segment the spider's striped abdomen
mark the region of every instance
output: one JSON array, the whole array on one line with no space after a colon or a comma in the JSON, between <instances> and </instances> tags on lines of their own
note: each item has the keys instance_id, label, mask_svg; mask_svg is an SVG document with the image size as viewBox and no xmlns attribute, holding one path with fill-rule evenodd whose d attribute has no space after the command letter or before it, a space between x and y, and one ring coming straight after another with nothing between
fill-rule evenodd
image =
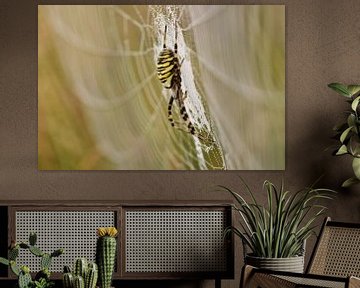
<instances>
[{"instance_id":1,"label":"spider's striped abdomen","mask_svg":"<svg viewBox=\"0 0 360 288\"><path fill-rule=\"evenodd\" d=\"M165 88L169 89L173 88L175 83L179 84L180 79L179 66L179 61L177 55L170 49L164 48L160 53L158 57L157 68L157 72L159 80L162 82Z\"/></svg>"}]
</instances>

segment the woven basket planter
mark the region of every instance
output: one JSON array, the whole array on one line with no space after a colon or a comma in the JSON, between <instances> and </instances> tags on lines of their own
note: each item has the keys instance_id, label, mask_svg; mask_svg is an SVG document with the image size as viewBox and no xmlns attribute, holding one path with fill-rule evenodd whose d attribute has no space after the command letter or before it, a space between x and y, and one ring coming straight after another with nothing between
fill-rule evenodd
<instances>
[{"instance_id":1,"label":"woven basket planter","mask_svg":"<svg viewBox=\"0 0 360 288\"><path fill-rule=\"evenodd\" d=\"M246 255L245 259L245 263L252 266L259 268L272 270L279 271L295 272L302 273L304 272L304 256L298 256L286 258L269 258L255 257L250 255Z\"/></svg>"}]
</instances>

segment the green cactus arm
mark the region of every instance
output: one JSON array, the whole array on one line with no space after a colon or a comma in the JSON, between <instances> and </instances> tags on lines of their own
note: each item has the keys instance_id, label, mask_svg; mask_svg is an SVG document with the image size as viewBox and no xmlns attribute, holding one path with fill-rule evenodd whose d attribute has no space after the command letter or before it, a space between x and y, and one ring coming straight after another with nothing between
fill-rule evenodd
<instances>
[{"instance_id":1,"label":"green cactus arm","mask_svg":"<svg viewBox=\"0 0 360 288\"><path fill-rule=\"evenodd\" d=\"M75 276L74 279L74 288L85 288L85 285L83 277L78 275L79 276Z\"/></svg>"},{"instance_id":2,"label":"green cactus arm","mask_svg":"<svg viewBox=\"0 0 360 288\"><path fill-rule=\"evenodd\" d=\"M16 246L8 251L8 256L10 261L11 260L15 261L19 254L19 247L17 244Z\"/></svg>"},{"instance_id":3,"label":"green cactus arm","mask_svg":"<svg viewBox=\"0 0 360 288\"><path fill-rule=\"evenodd\" d=\"M32 254L36 256L41 257L45 254L43 253L45 252L41 251L41 249L36 246L31 246L30 245L29 250Z\"/></svg>"},{"instance_id":4,"label":"green cactus arm","mask_svg":"<svg viewBox=\"0 0 360 288\"><path fill-rule=\"evenodd\" d=\"M7 267L10 263L8 259L1 257L0 258L0 263L4 265L7 265Z\"/></svg>"},{"instance_id":5,"label":"green cactus arm","mask_svg":"<svg viewBox=\"0 0 360 288\"><path fill-rule=\"evenodd\" d=\"M40 262L41 269L49 269L51 264L52 258L50 254L46 253L42 255L41 260L41 264Z\"/></svg>"},{"instance_id":6,"label":"green cactus arm","mask_svg":"<svg viewBox=\"0 0 360 288\"><path fill-rule=\"evenodd\" d=\"M19 276L19 275L21 271L19 267L17 265L15 261L12 260L8 263L10 263L10 267L13 273L17 276Z\"/></svg>"},{"instance_id":7,"label":"green cactus arm","mask_svg":"<svg viewBox=\"0 0 360 288\"><path fill-rule=\"evenodd\" d=\"M75 275L80 276L82 276L84 280L85 278L86 272L88 265L87 259L85 258L78 258L75 262L74 273Z\"/></svg>"},{"instance_id":8,"label":"green cactus arm","mask_svg":"<svg viewBox=\"0 0 360 288\"><path fill-rule=\"evenodd\" d=\"M57 257L63 254L64 253L64 249L60 248L62 249L58 249L51 253L51 257Z\"/></svg>"},{"instance_id":9,"label":"green cactus arm","mask_svg":"<svg viewBox=\"0 0 360 288\"><path fill-rule=\"evenodd\" d=\"M64 273L62 279L63 287L66 288L73 288L74 286L74 278L73 274L68 272L69 273Z\"/></svg>"},{"instance_id":10,"label":"green cactus arm","mask_svg":"<svg viewBox=\"0 0 360 288\"><path fill-rule=\"evenodd\" d=\"M21 242L20 244L19 242L19 247L23 249L28 249L29 247L29 245L23 242Z\"/></svg>"},{"instance_id":11,"label":"green cactus arm","mask_svg":"<svg viewBox=\"0 0 360 288\"><path fill-rule=\"evenodd\" d=\"M91 262L90 264L89 262L87 273L86 271L85 284L85 288L95 288L98 278L98 268L96 263Z\"/></svg>"},{"instance_id":12,"label":"green cactus arm","mask_svg":"<svg viewBox=\"0 0 360 288\"><path fill-rule=\"evenodd\" d=\"M21 271L20 275L19 273L18 284L19 288L29 288L32 283L33 283L32 280L31 275L28 273Z\"/></svg>"},{"instance_id":13,"label":"green cactus arm","mask_svg":"<svg viewBox=\"0 0 360 288\"><path fill-rule=\"evenodd\" d=\"M24 265L25 266L22 266L20 270L21 270L22 273L29 274L30 272L30 268L28 266Z\"/></svg>"},{"instance_id":14,"label":"green cactus arm","mask_svg":"<svg viewBox=\"0 0 360 288\"><path fill-rule=\"evenodd\" d=\"M98 270L98 265L94 262L90 262L88 265L88 270Z\"/></svg>"},{"instance_id":15,"label":"green cactus arm","mask_svg":"<svg viewBox=\"0 0 360 288\"><path fill-rule=\"evenodd\" d=\"M71 268L69 266L65 265L63 269L63 273L71 273Z\"/></svg>"},{"instance_id":16,"label":"green cactus arm","mask_svg":"<svg viewBox=\"0 0 360 288\"><path fill-rule=\"evenodd\" d=\"M31 232L29 236L29 243L31 246L35 246L37 241L37 234L35 232Z\"/></svg>"}]
</instances>

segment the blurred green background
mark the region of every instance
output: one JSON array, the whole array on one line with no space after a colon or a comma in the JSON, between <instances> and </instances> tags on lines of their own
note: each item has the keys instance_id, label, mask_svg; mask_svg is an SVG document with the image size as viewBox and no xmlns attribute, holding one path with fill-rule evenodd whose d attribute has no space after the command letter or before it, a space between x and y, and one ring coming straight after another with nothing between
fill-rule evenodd
<instances>
[{"instance_id":1,"label":"blurred green background","mask_svg":"<svg viewBox=\"0 0 360 288\"><path fill-rule=\"evenodd\" d=\"M38 48L38 152L38 169L56 170L111 169L113 165L102 154L97 147L88 127L86 118L81 104L75 95L66 79L56 50L54 46L54 35L50 29L45 19L43 10L39 5Z\"/></svg>"}]
</instances>

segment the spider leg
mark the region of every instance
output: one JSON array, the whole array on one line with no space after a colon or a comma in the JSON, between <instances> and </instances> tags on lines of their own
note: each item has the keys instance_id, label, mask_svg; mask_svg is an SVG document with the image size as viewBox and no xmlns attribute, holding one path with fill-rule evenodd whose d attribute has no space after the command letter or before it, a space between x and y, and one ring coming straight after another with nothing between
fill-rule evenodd
<instances>
[{"instance_id":1,"label":"spider leg","mask_svg":"<svg viewBox=\"0 0 360 288\"><path fill-rule=\"evenodd\" d=\"M177 48L178 50L177 43L177 36L178 38L177 26L176 19L174 22L175 34L175 38L174 51L176 55L177 53Z\"/></svg>"},{"instance_id":2,"label":"spider leg","mask_svg":"<svg viewBox=\"0 0 360 288\"><path fill-rule=\"evenodd\" d=\"M177 89L174 94L170 96L169 102L168 105L168 120L173 128L177 129L190 134L197 137L200 141L209 143L214 143L214 140L210 139L210 138L203 135L203 133L199 133L195 128L191 121L187 112L183 101L187 96L187 92L185 92L185 95L181 95L181 90ZM176 100L179 110L181 122L177 121L174 120L172 111L174 104L174 100Z\"/></svg>"},{"instance_id":3,"label":"spider leg","mask_svg":"<svg viewBox=\"0 0 360 288\"><path fill-rule=\"evenodd\" d=\"M177 98L176 98L180 114L180 116L184 122L186 128L190 134L195 135L196 135L196 132L194 127L191 121L187 112L183 101L184 97L186 97L187 93L185 93L185 96L181 94L181 90L179 89L177 94Z\"/></svg>"},{"instance_id":4,"label":"spider leg","mask_svg":"<svg viewBox=\"0 0 360 288\"><path fill-rule=\"evenodd\" d=\"M170 125L176 129L180 130L187 133L190 133L189 130L188 130L183 127L182 126L180 122L174 121L173 117L172 112L173 103L175 98L172 96L171 96L169 101L168 108L168 120L170 123Z\"/></svg>"},{"instance_id":5,"label":"spider leg","mask_svg":"<svg viewBox=\"0 0 360 288\"><path fill-rule=\"evenodd\" d=\"M166 39L167 29L167 25L165 25L164 33L163 46L164 50L166 47Z\"/></svg>"},{"instance_id":6,"label":"spider leg","mask_svg":"<svg viewBox=\"0 0 360 288\"><path fill-rule=\"evenodd\" d=\"M168 121L169 121L171 126L174 127L175 127L175 123L172 115L172 110L174 99L173 95L172 97L171 95L170 98L168 105Z\"/></svg>"}]
</instances>

